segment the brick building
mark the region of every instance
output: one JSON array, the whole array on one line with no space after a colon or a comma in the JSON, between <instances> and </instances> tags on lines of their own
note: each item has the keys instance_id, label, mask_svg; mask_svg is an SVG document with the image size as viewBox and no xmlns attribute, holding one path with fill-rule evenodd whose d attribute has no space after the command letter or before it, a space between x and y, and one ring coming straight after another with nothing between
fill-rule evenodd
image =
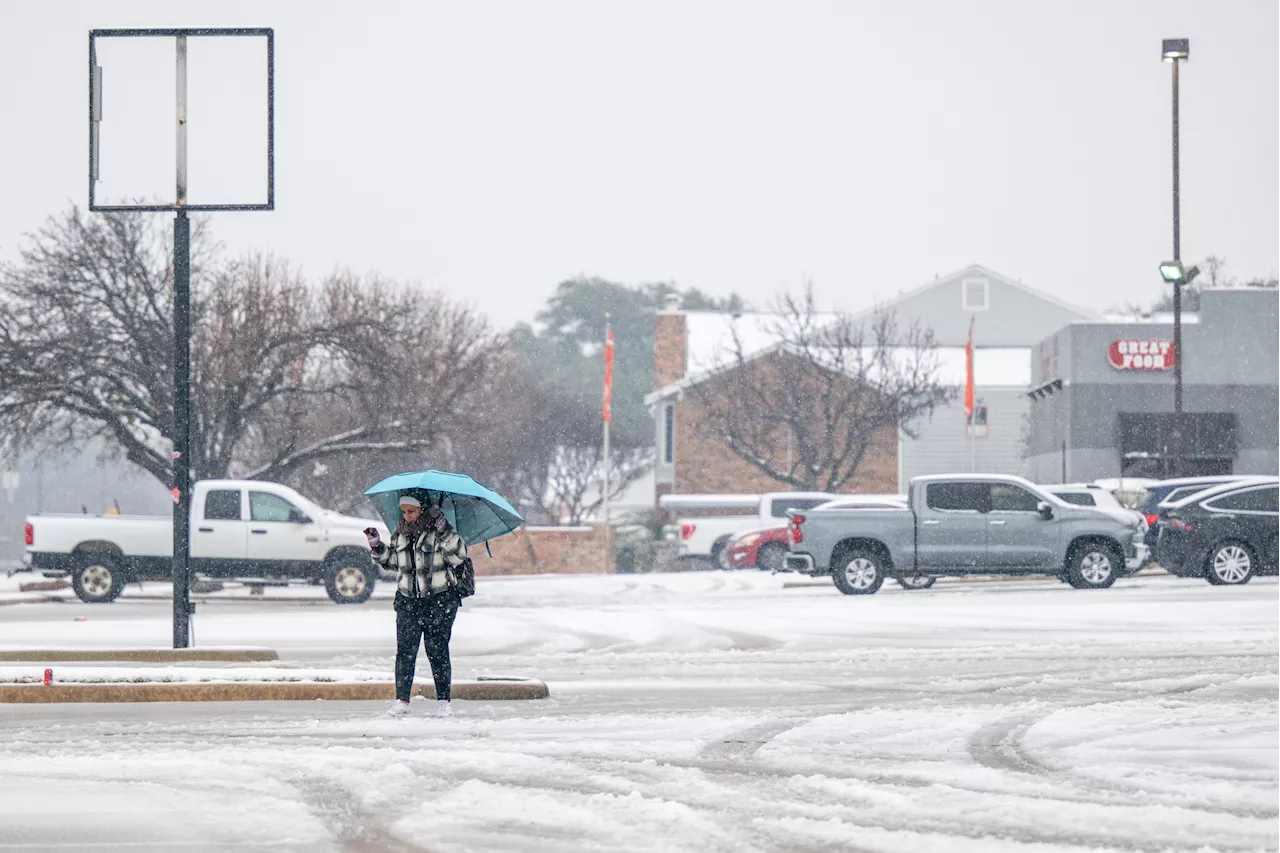
<instances>
[{"instance_id":1,"label":"brick building","mask_svg":"<svg viewBox=\"0 0 1280 853\"><path fill-rule=\"evenodd\" d=\"M937 409L929 420L912 425L915 439L891 428L877 439L845 491L856 493L902 492L911 476L954 471L1028 473L1027 425L1032 347L1047 336L1072 323L1102 321L1100 315L1070 305L976 264L905 293L877 307L893 310L900 328L916 323L933 331L938 347L939 377L944 384L959 388L964 383L964 347L972 319L974 324L975 372L979 427L970 435L960 401ZM719 381L739 342L749 362L780 357L778 342L770 333L764 315L684 311L672 304L657 317L655 341L655 391L645 398L655 418L656 450L654 500L667 493L754 493L787 488L734 454L711 426L694 386ZM876 309L871 307L857 318L869 320ZM787 432L779 429L777 441L787 442Z\"/></svg>"}]
</instances>

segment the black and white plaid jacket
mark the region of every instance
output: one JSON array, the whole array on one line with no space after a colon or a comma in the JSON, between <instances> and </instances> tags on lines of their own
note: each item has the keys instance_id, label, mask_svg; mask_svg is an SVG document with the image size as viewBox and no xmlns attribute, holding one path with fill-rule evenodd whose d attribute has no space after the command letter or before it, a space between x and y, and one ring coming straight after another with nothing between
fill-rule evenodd
<instances>
[{"instance_id":1,"label":"black and white plaid jacket","mask_svg":"<svg viewBox=\"0 0 1280 853\"><path fill-rule=\"evenodd\" d=\"M398 570L397 586L400 593L406 597L423 598L444 591L452 585L451 570L461 565L467 556L465 542L450 526L438 535L432 530L419 535L416 542L411 542L409 537L394 532L390 543L380 543L372 555L379 565Z\"/></svg>"}]
</instances>

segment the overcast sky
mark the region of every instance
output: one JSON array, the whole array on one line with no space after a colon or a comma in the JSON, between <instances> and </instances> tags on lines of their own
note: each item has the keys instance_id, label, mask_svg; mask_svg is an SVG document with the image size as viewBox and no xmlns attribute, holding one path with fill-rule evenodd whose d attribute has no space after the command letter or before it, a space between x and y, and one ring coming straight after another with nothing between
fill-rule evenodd
<instances>
[{"instance_id":1,"label":"overcast sky","mask_svg":"<svg viewBox=\"0 0 1280 853\"><path fill-rule=\"evenodd\" d=\"M1278 266L1278 15L1275 0L1075 2L920 0L913 2L424 2L0 2L0 257L13 258L21 235L69 204L86 204L86 31L97 26L266 26L276 28L277 209L269 213L216 214L214 229L231 249L268 248L318 276L342 266L441 287L487 311L500 327L532 316L562 279L586 273L628 283L669 280L719 295L735 290L757 305L811 278L825 307L859 308L975 262L1086 307L1154 301L1160 294L1157 264L1171 254L1170 68L1158 59L1162 37L1190 37L1192 59L1182 67L1182 255L1188 260L1225 255L1235 276L1276 275ZM234 169L242 147L212 137L193 100L192 145L229 151L221 166ZM156 162L172 163L171 99L156 97ZM122 100L107 77L106 121Z\"/></svg>"}]
</instances>

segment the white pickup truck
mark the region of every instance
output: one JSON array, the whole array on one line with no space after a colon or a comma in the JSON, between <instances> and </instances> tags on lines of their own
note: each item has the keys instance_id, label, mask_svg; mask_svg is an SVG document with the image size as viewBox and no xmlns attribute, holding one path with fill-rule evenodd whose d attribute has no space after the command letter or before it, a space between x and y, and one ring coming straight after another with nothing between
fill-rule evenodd
<instances>
[{"instance_id":1,"label":"white pickup truck","mask_svg":"<svg viewBox=\"0 0 1280 853\"><path fill-rule=\"evenodd\" d=\"M330 597L337 603L358 603L369 599L379 573L372 563L363 527L375 526L386 540L390 538L383 522L346 516L323 509L286 486L270 482L235 480L205 480L194 484L190 526L190 571L195 575L221 579L324 582ZM69 573L75 594L84 602L99 603L114 601L126 583L171 578L173 547L172 518L143 516L95 516L68 514L40 514L26 518L24 563L47 574Z\"/></svg>"},{"instance_id":2,"label":"white pickup truck","mask_svg":"<svg viewBox=\"0 0 1280 853\"><path fill-rule=\"evenodd\" d=\"M754 528L786 526L788 510L806 510L840 496L823 492L774 492L761 495L713 495L709 494L665 495L659 499L660 506L677 513L680 538L679 557L709 559L714 566L719 566L721 553L733 536ZM679 516L680 511L710 510L733 514Z\"/></svg>"}]
</instances>

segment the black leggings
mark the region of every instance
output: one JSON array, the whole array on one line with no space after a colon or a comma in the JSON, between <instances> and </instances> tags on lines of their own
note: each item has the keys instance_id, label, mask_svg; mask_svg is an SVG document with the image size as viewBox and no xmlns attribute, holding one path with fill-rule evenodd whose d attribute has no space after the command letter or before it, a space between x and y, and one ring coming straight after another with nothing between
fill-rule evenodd
<instances>
[{"instance_id":1,"label":"black leggings","mask_svg":"<svg viewBox=\"0 0 1280 853\"><path fill-rule=\"evenodd\" d=\"M451 696L451 666L449 646L452 628L460 602L456 592L447 590L425 598L410 598L397 593L395 599L397 646L395 670L397 699L409 702L416 665L419 643L424 646L432 671L437 699L449 700Z\"/></svg>"}]
</instances>

